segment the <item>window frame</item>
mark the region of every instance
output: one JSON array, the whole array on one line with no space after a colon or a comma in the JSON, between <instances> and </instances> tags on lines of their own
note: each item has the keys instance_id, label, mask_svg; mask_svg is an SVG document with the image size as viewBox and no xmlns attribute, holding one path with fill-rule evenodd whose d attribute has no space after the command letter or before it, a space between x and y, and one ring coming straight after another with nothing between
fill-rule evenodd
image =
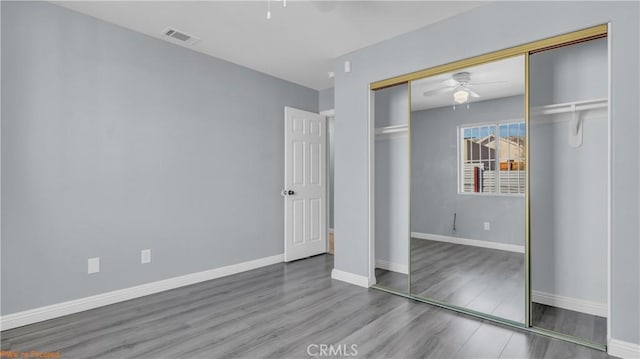
<instances>
[{"instance_id":1,"label":"window frame","mask_svg":"<svg viewBox=\"0 0 640 359\"><path fill-rule=\"evenodd\" d=\"M499 136L499 125L521 124L525 124L525 139L527 128L525 118L516 118L514 119L510 119L495 121L490 121L465 124L461 124L456 126L457 143L456 147L457 163L457 179L456 183L458 195L485 196L512 197L520 197L524 198L526 193L526 183L524 193L505 193L499 192L500 186L499 179L499 175L496 176L496 192L463 192L464 184L463 168L464 164L462 157L462 151L461 147L463 143L464 128L471 128L491 126L495 126L495 133ZM499 171L499 154L497 154L495 159L497 171ZM529 166L526 154L525 155L525 171L529 171ZM499 150L495 152L499 153Z\"/></svg>"}]
</instances>

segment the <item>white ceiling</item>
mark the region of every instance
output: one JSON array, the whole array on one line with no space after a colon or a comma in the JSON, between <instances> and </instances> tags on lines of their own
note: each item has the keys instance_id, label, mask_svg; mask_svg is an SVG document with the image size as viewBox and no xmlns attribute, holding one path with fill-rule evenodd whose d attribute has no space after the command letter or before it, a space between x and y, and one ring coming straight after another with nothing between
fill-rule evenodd
<instances>
[{"instance_id":1,"label":"white ceiling","mask_svg":"<svg viewBox=\"0 0 640 359\"><path fill-rule=\"evenodd\" d=\"M503 60L484 64L426 78L412 82L411 93L411 103L412 111L422 110L447 106L453 106L453 92L440 93L435 95L425 96L425 92L446 87L442 82L451 79L453 74L465 71L470 73L471 84L470 89L482 97L477 98L469 97L471 103L493 99L524 94L524 77L525 69L523 56L518 56ZM474 85L472 83L495 82L497 81L506 81L498 84Z\"/></svg>"},{"instance_id":2,"label":"white ceiling","mask_svg":"<svg viewBox=\"0 0 640 359\"><path fill-rule=\"evenodd\" d=\"M54 1L55 4L152 36L166 40L160 33L167 27L172 27L202 39L196 44L188 47L196 51L227 60L292 82L316 89L333 87L333 80L329 79L327 73L332 70L332 59L353 51L456 15L482 5L487 2L426 1L288 1L286 9L282 7L282 2L272 0L272 20L266 20L267 0L259 1Z\"/></svg>"}]
</instances>

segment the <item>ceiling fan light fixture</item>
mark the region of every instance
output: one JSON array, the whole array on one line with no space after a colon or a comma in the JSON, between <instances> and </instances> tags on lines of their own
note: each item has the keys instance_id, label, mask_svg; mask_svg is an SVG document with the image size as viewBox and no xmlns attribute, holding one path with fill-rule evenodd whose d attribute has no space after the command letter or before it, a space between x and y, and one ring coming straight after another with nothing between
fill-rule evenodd
<instances>
[{"instance_id":1,"label":"ceiling fan light fixture","mask_svg":"<svg viewBox=\"0 0 640 359\"><path fill-rule=\"evenodd\" d=\"M459 89L454 92L453 97L454 95L454 102L458 104L462 104L468 101L469 97L469 92L464 89Z\"/></svg>"}]
</instances>

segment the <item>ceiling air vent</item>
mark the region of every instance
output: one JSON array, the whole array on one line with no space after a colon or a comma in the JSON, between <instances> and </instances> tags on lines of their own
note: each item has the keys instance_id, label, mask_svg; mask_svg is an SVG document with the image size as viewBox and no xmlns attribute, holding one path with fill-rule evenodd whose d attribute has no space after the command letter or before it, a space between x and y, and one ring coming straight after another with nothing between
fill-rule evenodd
<instances>
[{"instance_id":1,"label":"ceiling air vent","mask_svg":"<svg viewBox=\"0 0 640 359\"><path fill-rule=\"evenodd\" d=\"M189 45L192 45L200 41L200 39L196 37L187 34L181 31L177 30L173 28L167 28L163 31L163 35L171 38L175 41Z\"/></svg>"}]
</instances>

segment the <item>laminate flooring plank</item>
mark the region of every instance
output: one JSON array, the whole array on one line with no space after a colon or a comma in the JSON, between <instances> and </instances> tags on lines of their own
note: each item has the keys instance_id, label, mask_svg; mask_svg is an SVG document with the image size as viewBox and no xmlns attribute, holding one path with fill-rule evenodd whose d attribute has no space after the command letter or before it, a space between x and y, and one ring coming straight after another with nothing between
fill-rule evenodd
<instances>
[{"instance_id":1,"label":"laminate flooring plank","mask_svg":"<svg viewBox=\"0 0 640 359\"><path fill-rule=\"evenodd\" d=\"M518 331L514 331L512 336L500 355L500 359L538 358L543 358L549 346L551 339L540 335L531 335L528 333Z\"/></svg>"},{"instance_id":2,"label":"laminate flooring plank","mask_svg":"<svg viewBox=\"0 0 640 359\"><path fill-rule=\"evenodd\" d=\"M389 301L389 294L379 291L365 291L354 300L354 304L360 308L354 310L349 306L338 306L330 311L329 315L323 316L321 320L296 329L288 338L289 340L284 344L275 342L267 346L256 347L247 353L249 358L254 354L266 353L268 357L280 358L295 357L305 353L308 345L313 344L337 344L344 343L344 339L358 328L363 328L406 302L404 298L393 296L394 300Z\"/></svg>"},{"instance_id":3,"label":"laminate flooring plank","mask_svg":"<svg viewBox=\"0 0 640 359\"><path fill-rule=\"evenodd\" d=\"M302 298L289 303L281 303L278 309L242 318L242 322L249 324L249 328L235 333L231 336L221 336L216 333L206 332L189 340L193 342L185 348L184 355L198 357L215 347L215 350L227 356L237 357L252 347L264 345L270 341L285 337L288 330L296 330L313 323L326 315L333 305L344 305L357 297L357 293L330 293L336 298L318 298L314 297Z\"/></svg>"},{"instance_id":4,"label":"laminate flooring plank","mask_svg":"<svg viewBox=\"0 0 640 359\"><path fill-rule=\"evenodd\" d=\"M423 306L415 305L408 300L399 306L394 310L380 317L365 327L357 330L352 334L343 339L342 342L349 344L354 344L358 346L358 356L370 357L373 353L381 354L381 348L395 339L395 334L400 331L422 314L427 311L433 308L420 308ZM376 340L370 340L370 338L376 338Z\"/></svg>"},{"instance_id":5,"label":"laminate flooring plank","mask_svg":"<svg viewBox=\"0 0 640 359\"><path fill-rule=\"evenodd\" d=\"M444 358L453 356L473 334L482 323L478 320L467 318L453 312L444 311L434 307L429 311L424 312L413 318L409 323L382 340L379 340L360 349L365 357L391 358L395 357L412 358Z\"/></svg>"},{"instance_id":6,"label":"laminate flooring plank","mask_svg":"<svg viewBox=\"0 0 640 359\"><path fill-rule=\"evenodd\" d=\"M556 339L531 333L516 331L513 335L501 354L500 359L538 358L568 358L597 359L614 358L609 356L604 352L577 345L571 343Z\"/></svg>"},{"instance_id":7,"label":"laminate flooring plank","mask_svg":"<svg viewBox=\"0 0 640 359\"><path fill-rule=\"evenodd\" d=\"M456 358L475 358L479 359L484 358L498 358L504 349L513 334L513 330L508 329L497 325L491 324L484 322L472 336L454 356ZM491 345L487 345L487 343L491 343Z\"/></svg>"}]
</instances>

